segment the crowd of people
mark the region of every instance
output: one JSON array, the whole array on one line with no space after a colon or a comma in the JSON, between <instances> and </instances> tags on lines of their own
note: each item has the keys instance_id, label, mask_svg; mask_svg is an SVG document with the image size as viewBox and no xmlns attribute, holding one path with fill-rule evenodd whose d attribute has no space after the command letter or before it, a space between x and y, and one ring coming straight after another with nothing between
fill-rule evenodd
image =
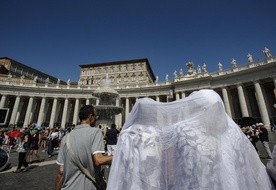
<instances>
[{"instance_id":1,"label":"crowd of people","mask_svg":"<svg viewBox=\"0 0 276 190\"><path fill-rule=\"evenodd\" d=\"M27 172L31 163L45 161L40 157L40 152L46 152L49 158L53 157L54 150L60 150L57 159L58 168L55 187L59 189L63 188L68 189L73 189L80 186L84 189L100 189L99 185L104 177L107 179L108 175L103 177L100 173L102 166L110 166L112 161L113 156L116 149L117 142L120 132L115 124L111 124L111 126L100 126L94 128L97 114L93 106L83 106L80 111L79 118L81 122L76 127L63 129L62 128L38 127L35 124L31 124L27 127L23 129L18 129L14 127L11 131L0 131L0 148L9 153L14 150L18 152L18 164L14 173ZM249 126L240 126L242 131L253 145L261 158L272 160L272 154L269 145L269 140L268 131L263 123L256 123ZM267 154L265 157L261 156L256 144L259 140L261 142ZM18 132L18 136L11 136L8 134ZM106 184L102 186L106 188ZM88 181L84 179L91 179Z\"/></svg>"},{"instance_id":2,"label":"crowd of people","mask_svg":"<svg viewBox=\"0 0 276 190\"><path fill-rule=\"evenodd\" d=\"M241 129L243 132L248 138L255 148L261 158L272 159L272 155L271 151L269 147L269 140L268 131L265 127L263 123L258 123L248 126L241 126ZM267 154L266 158L262 156L259 151L256 144L259 140L262 144Z\"/></svg>"},{"instance_id":3,"label":"crowd of people","mask_svg":"<svg viewBox=\"0 0 276 190\"><path fill-rule=\"evenodd\" d=\"M0 148L4 150L9 154L14 151L18 152L18 168L13 172L17 173L21 172L25 172L29 170L29 165L35 162L41 162L45 159L41 159L40 152L47 152L49 158L52 158L54 150L58 150L60 145L61 139L68 133L73 129L70 127L66 129L59 129L55 127L52 128L48 127L42 127L35 124L31 124L27 127L22 129L22 128L13 127L12 130L0 131ZM24 166L23 171L20 167Z\"/></svg>"},{"instance_id":4,"label":"crowd of people","mask_svg":"<svg viewBox=\"0 0 276 190\"><path fill-rule=\"evenodd\" d=\"M58 151L60 147L63 137L67 134L74 130L75 126L69 127L65 129L53 127L54 128L37 126L36 124L31 124L24 128L20 128L14 127L10 130L0 131L0 148L4 150L9 154L16 151L18 154L18 164L16 169L13 173L28 172L30 164L34 163L43 162L44 160L40 154L43 152L47 153L49 159L52 157L55 150ZM114 155L118 137L120 132L115 124L111 124L111 126L106 126L102 127L100 124L98 127L102 133L103 138L104 150L104 154L110 156ZM22 169L20 168L25 167Z\"/></svg>"}]
</instances>

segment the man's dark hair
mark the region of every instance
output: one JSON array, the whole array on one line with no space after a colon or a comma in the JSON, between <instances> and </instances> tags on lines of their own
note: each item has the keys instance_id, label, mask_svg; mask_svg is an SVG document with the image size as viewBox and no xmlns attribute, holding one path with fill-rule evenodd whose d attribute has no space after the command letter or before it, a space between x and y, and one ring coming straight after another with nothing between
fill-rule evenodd
<instances>
[{"instance_id":1,"label":"man's dark hair","mask_svg":"<svg viewBox=\"0 0 276 190\"><path fill-rule=\"evenodd\" d=\"M82 107L79 112L79 117L80 121L82 121L88 118L91 113L93 116L94 112L94 106L92 105L86 105Z\"/></svg>"},{"instance_id":2,"label":"man's dark hair","mask_svg":"<svg viewBox=\"0 0 276 190\"><path fill-rule=\"evenodd\" d=\"M117 126L115 124L111 124L111 128L115 128Z\"/></svg>"}]
</instances>

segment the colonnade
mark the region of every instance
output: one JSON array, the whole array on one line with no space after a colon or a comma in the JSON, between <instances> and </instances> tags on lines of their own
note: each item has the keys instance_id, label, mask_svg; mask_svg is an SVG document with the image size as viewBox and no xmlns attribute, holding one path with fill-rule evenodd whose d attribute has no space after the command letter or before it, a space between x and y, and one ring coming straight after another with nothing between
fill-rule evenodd
<instances>
[{"instance_id":1,"label":"colonnade","mask_svg":"<svg viewBox=\"0 0 276 190\"><path fill-rule=\"evenodd\" d=\"M49 97L36 97L24 95L16 95L16 96L8 94L2 94L0 104L0 108L10 108L11 114L9 121L9 125L15 125L19 122L23 122L24 127L28 126L28 124L32 123L36 123L40 125L47 123L48 126L52 127L59 123L61 127L64 127L70 123L75 126L78 122L78 116L79 108L85 104L90 104L89 98L80 100L80 98L70 98L66 97L64 98L58 97L60 98L54 97L55 98ZM71 111L73 110L73 118L68 117ZM28 101L27 106L24 106L24 99ZM38 116L35 118L36 112L38 112ZM13 101L14 96L15 98L14 104ZM24 117L20 116L24 113ZM59 116L61 116L61 120L59 120Z\"/></svg>"},{"instance_id":2,"label":"colonnade","mask_svg":"<svg viewBox=\"0 0 276 190\"><path fill-rule=\"evenodd\" d=\"M27 95L20 95L4 94L4 91L0 91L1 97L0 104L0 108L9 108L11 112L8 125L14 125L19 122L23 123L24 127L33 122L41 125L47 123L48 126L53 127L58 123L63 128L69 125L78 125L78 112L80 107L86 104L94 104L99 105L99 100L93 97L92 98L68 97L64 95L66 97L51 97ZM246 87L241 83L229 86L224 86L213 89L220 94L224 104L226 113L233 118L253 116L248 100L248 96L253 96L256 100L262 122L267 126L270 124L269 108L266 101L264 91L265 87L261 85L259 81L252 81L252 87L256 93L252 94L247 94L245 89ZM122 126L128 117L130 112L138 97L135 93L130 94L116 99L116 106L123 106L123 113L117 115L113 118L114 122L118 127L122 127ZM178 100L187 96L193 91L191 90L188 91L184 90L175 91L173 95L169 93L167 94L150 95L150 97L158 101L165 102L171 100ZM234 97L228 92L234 89L237 93L237 100L234 101L239 103L239 108L242 115L237 115L233 109L233 101ZM276 79L273 79L272 85L276 88Z\"/></svg>"},{"instance_id":3,"label":"colonnade","mask_svg":"<svg viewBox=\"0 0 276 190\"><path fill-rule=\"evenodd\" d=\"M247 117L252 116L249 108L248 107L250 103L248 99L249 99L248 96L253 96L256 100L260 115L260 118L263 123L267 126L271 123L268 111L267 105L265 101L265 97L261 86L259 82L254 80L253 84L254 86L255 94L249 94L245 95L246 91L244 86L243 84L239 84L228 87L222 87L214 89L214 90L220 94L222 99L224 103L226 113L232 118L234 117L236 118ZM241 112L241 115L237 115L233 109L233 105L231 104L234 104L233 97L229 98L230 94L229 92L231 89L236 88L236 89L238 96L239 107ZM122 99L125 99L124 112L125 118L127 118L132 107L130 104L130 99L136 99L133 97L126 97ZM177 100L184 98L192 92L191 90L187 91L179 91L174 93L174 99ZM167 95L156 95L153 99L157 100L155 101L160 101L160 96L163 96L163 102L169 100L170 95L169 94ZM276 82L274 78L274 88L276 88ZM229 100L232 99L232 101Z\"/></svg>"}]
</instances>

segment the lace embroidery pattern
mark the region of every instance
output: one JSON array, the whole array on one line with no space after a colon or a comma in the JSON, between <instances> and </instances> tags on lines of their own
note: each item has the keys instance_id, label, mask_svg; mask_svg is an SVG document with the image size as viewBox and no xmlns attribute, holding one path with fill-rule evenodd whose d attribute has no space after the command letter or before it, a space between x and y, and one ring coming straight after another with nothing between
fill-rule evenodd
<instances>
[{"instance_id":1,"label":"lace embroidery pattern","mask_svg":"<svg viewBox=\"0 0 276 190\"><path fill-rule=\"evenodd\" d=\"M117 190L125 189L132 190L140 189L147 190L155 190L210 189L215 190L242 189L274 189L271 183L264 166L261 162L254 148L250 142L241 131L237 125L226 115L223 104L218 95L210 90L205 91L200 91L185 101L181 101L176 103L177 112L171 112L169 107L162 108L168 104L156 104L155 102L149 105L150 100L141 101L142 106L138 104L132 113L132 117L125 126L120 136L111 169L109 180L108 189ZM176 104L171 104L168 106L173 106Z\"/></svg>"}]
</instances>

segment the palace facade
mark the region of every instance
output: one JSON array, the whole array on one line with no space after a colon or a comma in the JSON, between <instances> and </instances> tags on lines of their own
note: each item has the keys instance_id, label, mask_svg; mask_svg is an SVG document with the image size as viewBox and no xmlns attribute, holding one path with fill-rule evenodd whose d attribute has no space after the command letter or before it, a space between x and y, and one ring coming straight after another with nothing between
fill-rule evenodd
<instances>
[{"instance_id":1,"label":"palace facade","mask_svg":"<svg viewBox=\"0 0 276 190\"><path fill-rule=\"evenodd\" d=\"M123 106L123 112L111 118L118 127L122 127L137 99L144 97L149 97L160 102L165 102L172 101L187 97L194 91L202 89L212 89L220 95L224 103L227 114L236 121L242 117L251 116L264 123L267 127L272 123L276 123L276 115L274 90L276 87L276 58L269 53L264 59L254 61L248 54L248 63L240 65L233 59L231 63L231 68L224 69L221 63L219 63L217 72L208 73L206 65L198 66L195 70L193 62L186 63L188 73L184 73L182 69L173 73L173 79L167 75L164 80L160 80L153 72L148 59L141 59L84 65L80 65L81 72L79 81L75 82L66 81L62 81L54 77L41 72L6 57L0 58L0 108L7 108L9 111L7 117L6 123L0 127L4 127L16 125L20 127L25 127L31 123L36 123L41 125L53 127L56 126L63 128L78 124L78 111L80 107L86 104L90 104L99 105L99 100L92 95L93 91L98 88L107 77L110 79L110 87L116 90L120 96L116 101L116 105Z\"/></svg>"}]
</instances>

